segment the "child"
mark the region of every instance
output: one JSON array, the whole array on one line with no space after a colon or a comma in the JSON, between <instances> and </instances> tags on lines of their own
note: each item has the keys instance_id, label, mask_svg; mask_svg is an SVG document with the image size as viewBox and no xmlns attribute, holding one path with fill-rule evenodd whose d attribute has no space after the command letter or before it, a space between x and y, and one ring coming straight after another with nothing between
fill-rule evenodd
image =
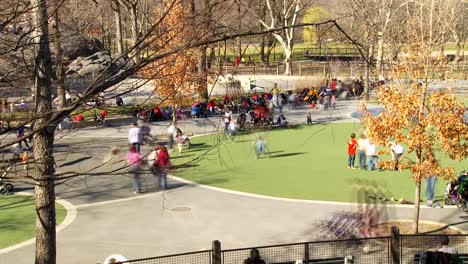
<instances>
[{"instance_id":1,"label":"child","mask_svg":"<svg viewBox=\"0 0 468 264\"><path fill-rule=\"evenodd\" d=\"M333 109L334 111L336 108L336 98L335 94L332 94L331 99L331 106Z\"/></svg>"},{"instance_id":2,"label":"child","mask_svg":"<svg viewBox=\"0 0 468 264\"><path fill-rule=\"evenodd\" d=\"M307 120L307 124L310 125L312 125L311 112L312 111L308 111L306 115Z\"/></svg>"},{"instance_id":3,"label":"child","mask_svg":"<svg viewBox=\"0 0 468 264\"><path fill-rule=\"evenodd\" d=\"M357 142L355 138L355 134L353 133L352 133L350 138L347 143L348 149L348 168L350 168L354 169L354 164L357 147Z\"/></svg>"},{"instance_id":4,"label":"child","mask_svg":"<svg viewBox=\"0 0 468 264\"><path fill-rule=\"evenodd\" d=\"M268 154L269 158L270 156L269 151L267 147L265 142L262 137L259 137L255 144L255 150L257 159L259 159L261 154Z\"/></svg>"}]
</instances>

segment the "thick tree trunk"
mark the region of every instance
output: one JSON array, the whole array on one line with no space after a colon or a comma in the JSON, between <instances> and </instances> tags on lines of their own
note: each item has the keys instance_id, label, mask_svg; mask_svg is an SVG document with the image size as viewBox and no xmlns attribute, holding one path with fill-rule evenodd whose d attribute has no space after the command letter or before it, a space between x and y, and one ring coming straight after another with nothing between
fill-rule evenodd
<instances>
[{"instance_id":1,"label":"thick tree trunk","mask_svg":"<svg viewBox=\"0 0 468 264\"><path fill-rule=\"evenodd\" d=\"M284 58L285 70L284 75L291 75L291 55L292 53L290 49L288 48L284 48L283 46L284 50L285 60Z\"/></svg>"},{"instance_id":2,"label":"thick tree trunk","mask_svg":"<svg viewBox=\"0 0 468 264\"><path fill-rule=\"evenodd\" d=\"M111 4L114 14L116 32L115 33L115 37L117 52L121 54L123 53L124 47L123 43L122 26L121 16L120 9L120 5L118 1L119 0L112 0Z\"/></svg>"},{"instance_id":3,"label":"thick tree trunk","mask_svg":"<svg viewBox=\"0 0 468 264\"><path fill-rule=\"evenodd\" d=\"M199 84L200 96L205 99L208 100L207 79L207 46L201 46L199 50L200 53L197 64L198 72L198 80Z\"/></svg>"},{"instance_id":4,"label":"thick tree trunk","mask_svg":"<svg viewBox=\"0 0 468 264\"><path fill-rule=\"evenodd\" d=\"M59 13L58 11L59 5L58 0L54 0L52 1L54 13L53 17L52 32L53 36L55 60L55 76L57 93L58 101L58 105L59 109L63 109L66 105L66 94L64 81L63 60L61 44L61 37L59 25L60 23Z\"/></svg>"},{"instance_id":5,"label":"thick tree trunk","mask_svg":"<svg viewBox=\"0 0 468 264\"><path fill-rule=\"evenodd\" d=\"M52 70L51 57L48 32L48 18L46 0L35 0L33 5L35 8L34 13L35 17L34 21L36 29L34 33L36 38L35 63L36 112L39 117L35 122L35 129L39 128L41 130L34 137L33 144L35 161L35 170L34 174L35 184L36 234L35 254L36 252L35 264L56 264L56 233L55 204L53 142L54 138L54 127L44 126L49 120L51 108L51 82L53 73Z\"/></svg>"}]
</instances>

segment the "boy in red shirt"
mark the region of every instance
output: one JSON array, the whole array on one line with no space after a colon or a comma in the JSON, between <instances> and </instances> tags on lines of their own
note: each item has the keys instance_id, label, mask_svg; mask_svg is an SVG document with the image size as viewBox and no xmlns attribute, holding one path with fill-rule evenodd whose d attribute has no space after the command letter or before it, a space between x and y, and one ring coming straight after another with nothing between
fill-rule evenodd
<instances>
[{"instance_id":1,"label":"boy in red shirt","mask_svg":"<svg viewBox=\"0 0 468 264\"><path fill-rule=\"evenodd\" d=\"M353 168L354 170L354 164L357 147L357 142L355 138L355 134L353 133L352 133L350 138L347 143L348 149L348 168Z\"/></svg>"}]
</instances>

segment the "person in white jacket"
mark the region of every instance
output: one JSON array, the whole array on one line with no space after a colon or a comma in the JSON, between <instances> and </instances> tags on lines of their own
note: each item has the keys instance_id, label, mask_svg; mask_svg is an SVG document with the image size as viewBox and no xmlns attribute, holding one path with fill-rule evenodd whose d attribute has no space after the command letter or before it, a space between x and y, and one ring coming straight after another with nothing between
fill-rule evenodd
<instances>
[{"instance_id":1,"label":"person in white jacket","mask_svg":"<svg viewBox=\"0 0 468 264\"><path fill-rule=\"evenodd\" d=\"M368 170L373 170L377 169L378 158L376 150L376 146L374 142L370 139L369 138L369 143L366 148L367 164Z\"/></svg>"},{"instance_id":2,"label":"person in white jacket","mask_svg":"<svg viewBox=\"0 0 468 264\"><path fill-rule=\"evenodd\" d=\"M140 152L140 147L143 142L143 137L142 132L140 127L139 127L137 122L134 122L132 128L130 128L129 132L128 141L129 139L129 144L133 145L136 149L139 154Z\"/></svg>"}]
</instances>

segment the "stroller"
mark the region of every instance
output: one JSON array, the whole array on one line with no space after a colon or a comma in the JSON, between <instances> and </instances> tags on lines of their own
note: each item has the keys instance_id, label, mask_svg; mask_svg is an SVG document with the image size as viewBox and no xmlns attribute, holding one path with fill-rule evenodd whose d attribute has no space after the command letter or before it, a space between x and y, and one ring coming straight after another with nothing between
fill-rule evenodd
<instances>
[{"instance_id":1,"label":"stroller","mask_svg":"<svg viewBox=\"0 0 468 264\"><path fill-rule=\"evenodd\" d=\"M444 197L444 203L447 205L455 205L459 208L465 210L467 209L468 187L468 172L463 171L456 181L454 180L447 184L447 185Z\"/></svg>"},{"instance_id":2,"label":"stroller","mask_svg":"<svg viewBox=\"0 0 468 264\"><path fill-rule=\"evenodd\" d=\"M106 126L105 117L104 118L101 114L97 114L95 110L93 113L93 118L95 122L96 126Z\"/></svg>"},{"instance_id":3,"label":"stroller","mask_svg":"<svg viewBox=\"0 0 468 264\"><path fill-rule=\"evenodd\" d=\"M6 195L12 192L13 192L14 187L12 183L6 181L5 178L8 173L13 167L11 164L9 167L3 168L0 177L0 194L2 194Z\"/></svg>"}]
</instances>

